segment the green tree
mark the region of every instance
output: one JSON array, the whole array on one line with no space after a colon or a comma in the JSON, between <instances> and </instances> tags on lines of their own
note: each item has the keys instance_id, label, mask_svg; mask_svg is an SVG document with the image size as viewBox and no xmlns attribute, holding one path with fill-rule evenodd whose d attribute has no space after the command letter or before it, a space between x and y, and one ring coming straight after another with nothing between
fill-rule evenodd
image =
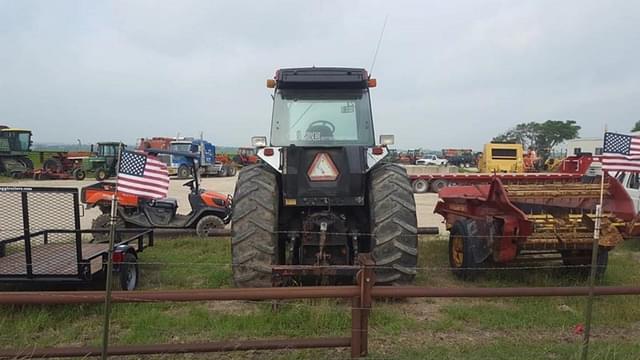
<instances>
[{"instance_id":1,"label":"green tree","mask_svg":"<svg viewBox=\"0 0 640 360\"><path fill-rule=\"evenodd\" d=\"M640 131L640 120L636 122L631 130L632 132L636 132Z\"/></svg>"},{"instance_id":2,"label":"green tree","mask_svg":"<svg viewBox=\"0 0 640 360\"><path fill-rule=\"evenodd\" d=\"M500 135L496 136L492 142L505 142L518 143L522 144L525 149L533 148L544 161L549 157L552 148L564 141L576 138L581 127L572 120L558 121L560 120L548 120L541 123L536 122L522 123Z\"/></svg>"}]
</instances>

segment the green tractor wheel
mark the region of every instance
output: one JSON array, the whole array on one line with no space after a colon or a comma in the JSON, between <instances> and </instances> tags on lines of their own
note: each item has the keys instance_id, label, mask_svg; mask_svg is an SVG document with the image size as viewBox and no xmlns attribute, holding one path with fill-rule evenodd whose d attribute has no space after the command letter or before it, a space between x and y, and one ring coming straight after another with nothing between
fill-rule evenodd
<instances>
[{"instance_id":1,"label":"green tractor wheel","mask_svg":"<svg viewBox=\"0 0 640 360\"><path fill-rule=\"evenodd\" d=\"M108 179L109 175L106 169L102 168L101 168L97 170L96 173L95 177L97 181L103 181L107 179Z\"/></svg>"}]
</instances>

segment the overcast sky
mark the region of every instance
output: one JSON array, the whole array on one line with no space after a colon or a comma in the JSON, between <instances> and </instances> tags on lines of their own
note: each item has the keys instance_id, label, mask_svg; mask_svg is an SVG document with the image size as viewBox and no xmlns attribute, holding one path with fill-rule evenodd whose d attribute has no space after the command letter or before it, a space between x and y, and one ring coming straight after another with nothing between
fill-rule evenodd
<instances>
[{"instance_id":1,"label":"overcast sky","mask_svg":"<svg viewBox=\"0 0 640 360\"><path fill-rule=\"evenodd\" d=\"M265 82L280 67L309 66L348 66L369 68L384 19L388 13L388 22L373 74L379 82L371 97L377 134L394 133L398 147L471 147L478 149L498 133L521 122L574 119L580 124L582 137L599 136L605 123L613 131L627 132L640 117L640 1L378 1L158 1L0 1L0 123L33 129L35 142L89 142L119 140L131 143L141 136L197 135L202 130L207 138L220 145L246 145L252 135L268 134L272 103Z\"/></svg>"}]
</instances>

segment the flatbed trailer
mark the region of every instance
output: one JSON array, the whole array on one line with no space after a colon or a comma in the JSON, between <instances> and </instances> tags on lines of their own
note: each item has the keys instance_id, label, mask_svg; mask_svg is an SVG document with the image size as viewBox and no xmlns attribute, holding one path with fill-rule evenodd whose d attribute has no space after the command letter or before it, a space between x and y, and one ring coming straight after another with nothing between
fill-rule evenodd
<instances>
[{"instance_id":1,"label":"flatbed trailer","mask_svg":"<svg viewBox=\"0 0 640 360\"><path fill-rule=\"evenodd\" d=\"M494 178L499 178L504 185L514 184L520 184L569 183L577 183L581 181L583 174L577 173L476 173L436 173L432 174L409 175L414 193L424 193L429 191L437 193L444 188L450 186L486 185L491 183Z\"/></svg>"},{"instance_id":2,"label":"flatbed trailer","mask_svg":"<svg viewBox=\"0 0 640 360\"><path fill-rule=\"evenodd\" d=\"M89 234L99 232L106 232L106 230L84 230L50 229L26 234L13 238L0 241L0 284L42 284L46 283L86 285L90 283L99 275L106 272L108 258L108 243L86 243L82 241L82 234ZM114 263L113 270L122 290L134 290L138 282L139 272L137 266L137 255L147 247L153 246L153 230L145 229L118 230L118 237L126 239L114 243ZM73 241L60 241L60 235L65 235L73 237Z\"/></svg>"},{"instance_id":3,"label":"flatbed trailer","mask_svg":"<svg viewBox=\"0 0 640 360\"><path fill-rule=\"evenodd\" d=\"M85 285L91 283L99 275L105 274L107 268L109 248L107 243L90 243L87 234L108 233L109 229L82 230L80 226L81 208L77 188L0 186L0 204L3 208L0 212L0 285L14 284L23 285L66 284ZM127 228L117 230L113 253L114 270L123 290L132 290L136 287L139 275L137 263L137 254L153 244L153 233L152 229Z\"/></svg>"}]
</instances>

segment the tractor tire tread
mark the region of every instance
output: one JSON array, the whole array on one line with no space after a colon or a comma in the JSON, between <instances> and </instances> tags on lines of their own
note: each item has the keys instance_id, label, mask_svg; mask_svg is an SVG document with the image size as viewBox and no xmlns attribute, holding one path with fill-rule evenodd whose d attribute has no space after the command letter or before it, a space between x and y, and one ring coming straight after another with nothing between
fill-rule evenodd
<instances>
[{"instance_id":1,"label":"tractor tire tread","mask_svg":"<svg viewBox=\"0 0 640 360\"><path fill-rule=\"evenodd\" d=\"M271 266L276 262L278 196L279 192L275 174L260 165L246 166L240 171L235 189L232 216L232 234L231 238L233 273L234 283L239 287L271 287Z\"/></svg>"},{"instance_id":2,"label":"tractor tire tread","mask_svg":"<svg viewBox=\"0 0 640 360\"><path fill-rule=\"evenodd\" d=\"M417 225L415 201L412 188L405 169L396 164L381 164L372 170L370 176L369 201L372 217L372 230L374 246L372 252L376 265L383 267L376 270L376 283L386 285L403 285L411 283L414 278L418 257Z\"/></svg>"}]
</instances>

